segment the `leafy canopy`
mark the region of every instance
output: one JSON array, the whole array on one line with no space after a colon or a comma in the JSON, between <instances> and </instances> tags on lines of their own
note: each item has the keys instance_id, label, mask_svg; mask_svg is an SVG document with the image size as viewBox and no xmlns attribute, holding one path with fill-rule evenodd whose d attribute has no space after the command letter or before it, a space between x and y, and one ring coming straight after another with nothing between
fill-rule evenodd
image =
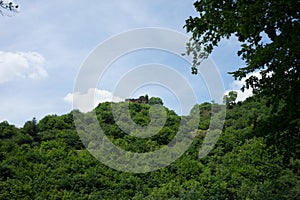
<instances>
[{"instance_id":1,"label":"leafy canopy","mask_svg":"<svg viewBox=\"0 0 300 200\"><path fill-rule=\"evenodd\" d=\"M224 95L223 100L223 104L224 102L227 106L228 107L232 107L234 105L237 98L237 92L235 91L231 91L226 95Z\"/></svg>"},{"instance_id":2,"label":"leafy canopy","mask_svg":"<svg viewBox=\"0 0 300 200\"><path fill-rule=\"evenodd\" d=\"M255 93L262 93L272 99L273 103L279 103L280 99L290 103L297 103L299 96L299 87L300 83L299 70L300 48L300 34L299 13L300 1L296 0L280 0L276 1L258 0L230 0L226 1L210 0L203 0L193 3L200 16L192 17L186 20L185 27L187 31L192 33L191 43L188 44L188 52L194 52L194 49L203 49L202 56L209 55L222 39L231 37L232 35L236 36L241 43L241 48L237 53L246 63L246 67L241 67L236 71L231 73L236 79L240 79L253 72L259 70L262 78L251 76L246 81L246 85L241 89L252 87ZM193 73L197 73L197 61L192 68Z\"/></svg>"},{"instance_id":3,"label":"leafy canopy","mask_svg":"<svg viewBox=\"0 0 300 200\"><path fill-rule=\"evenodd\" d=\"M200 120L199 129L192 132L195 137L193 142L185 153L173 163L156 171L143 174L122 172L111 169L100 162L84 147L83 142L91 148L103 148L101 145L97 146L100 139L97 133L92 140L88 140L93 132L87 132L79 138L77 130L82 128L80 124L75 127L73 115L76 110L62 116L54 115L49 115L38 121L34 118L24 124L23 128L18 128L6 122L0 122L0 199L127 199L261 199L265 200L282 199L287 200L300 198L300 159L292 158L290 163L286 164L282 155L278 152L271 151L263 137L256 137L253 133L254 124L260 121L264 121L265 116L273 115L270 108L266 107L264 102L255 101L253 98L233 105L227 111L225 126L215 147L206 158L199 159L198 155L209 127L209 123L213 110L212 104L207 102L200 105L195 105L190 115L195 115L199 107ZM169 144L176 135L178 128L185 117L178 116L174 111L164 108L167 113L167 117L164 127L151 126L149 131L157 133L151 137L140 138L123 131L129 129L135 131L127 121L128 117L122 110L129 105L125 102L113 103L106 102L98 105L95 111L106 136L117 146L127 151L144 153L158 150L164 146ZM137 124L142 125L150 123L151 105L143 103L129 102L130 118ZM91 128L95 127L89 113L81 113ZM120 127L116 122L116 115L114 116L112 106L119 115L119 119L124 122ZM112 157L112 162L118 161L121 157L115 153ZM224 105L215 104L213 109L217 109ZM227 95L234 97L234 92ZM191 122L185 125L190 126Z\"/></svg>"},{"instance_id":4,"label":"leafy canopy","mask_svg":"<svg viewBox=\"0 0 300 200\"><path fill-rule=\"evenodd\" d=\"M190 17L186 21L185 27L187 31L192 33L191 41L187 46L187 55L193 55L195 61L193 62L192 73L197 74L197 68L201 62L201 59L205 59L219 43L223 39L228 39L233 36L237 37L241 45L241 49L236 53L245 61L246 65L231 73L235 79L241 79L246 77L246 83L241 89L252 88L257 100L267 99L267 103L272 109L272 115L267 116L264 120L255 124L254 131L259 136L266 136L269 147L273 145L284 155L287 162L291 156L299 155L300 133L300 78L299 73L300 51L300 35L299 12L300 0L278 0L274 1L262 0L230 0L226 1L210 0L203 0L193 3L200 16ZM252 75L253 72L259 72L259 76Z\"/></svg>"}]
</instances>

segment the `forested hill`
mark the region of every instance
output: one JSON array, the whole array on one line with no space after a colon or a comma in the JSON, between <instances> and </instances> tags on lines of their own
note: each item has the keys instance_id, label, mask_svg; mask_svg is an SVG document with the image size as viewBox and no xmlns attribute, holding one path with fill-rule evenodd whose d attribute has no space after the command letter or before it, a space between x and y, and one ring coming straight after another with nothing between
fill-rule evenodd
<instances>
[{"instance_id":1,"label":"forested hill","mask_svg":"<svg viewBox=\"0 0 300 200\"><path fill-rule=\"evenodd\" d=\"M25 123L22 128L18 128L6 122L0 123L0 199L265 199L300 199L300 170L299 127L292 129L280 126L281 122L271 121L276 114L271 108L267 107L265 101L255 96L239 103L227 102L225 127L216 145L209 155L200 159L198 153L210 123L212 103L206 103L195 106L200 108L200 120L194 141L187 151L178 159L168 166L152 172L144 173L132 173L117 171L102 164L89 153L85 148L77 133L73 119L73 112L61 116L49 115L38 121L34 119ZM154 136L146 138L138 138L125 133L116 124L110 103L106 102L98 105L95 110L101 126L110 140L115 144L128 151L137 152L143 152L154 151L168 144L176 134L181 118L173 111L166 108L167 118L163 128ZM131 119L140 126L146 126L150 121L149 112L150 104L129 102ZM121 107L125 102L112 104Z\"/></svg>"}]
</instances>

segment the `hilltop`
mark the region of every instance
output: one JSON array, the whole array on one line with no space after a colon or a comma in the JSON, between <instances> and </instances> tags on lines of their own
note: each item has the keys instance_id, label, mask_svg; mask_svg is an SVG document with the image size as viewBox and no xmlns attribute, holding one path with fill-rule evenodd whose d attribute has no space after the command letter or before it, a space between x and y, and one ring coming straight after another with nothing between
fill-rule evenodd
<instances>
[{"instance_id":1,"label":"hilltop","mask_svg":"<svg viewBox=\"0 0 300 200\"><path fill-rule=\"evenodd\" d=\"M299 167L300 166L298 145L290 146L284 139L279 146L272 137L275 133L266 123L268 117L274 114L263 99L254 97L245 101L228 105L225 124L223 131L216 145L209 155L201 159L197 156L210 123L212 103L205 103L194 106L200 110L200 122L197 129L193 133L195 137L192 143L184 154L172 164L152 172L136 174L132 173L117 171L103 164L93 157L86 149L78 135L74 121L74 111L64 115L49 115L38 121L34 119L25 123L23 127L18 128L6 122L0 123L0 199L164 199L248 199L299 199L300 178ZM160 111L167 114L166 122L156 134L150 137L140 138L125 132L116 123L112 108L119 110L128 104L131 118L134 122L142 127L146 127L150 122L150 104L131 102L112 103L106 102L98 105L94 111L107 137L116 145L127 151L140 153L156 151L169 144L176 134L182 117L165 107ZM88 119L92 113L83 114ZM127 119L126 116L119 115L120 119ZM214 104L215 109L222 105ZM90 146L94 145L89 141ZM286 152L287 148L291 152Z\"/></svg>"}]
</instances>

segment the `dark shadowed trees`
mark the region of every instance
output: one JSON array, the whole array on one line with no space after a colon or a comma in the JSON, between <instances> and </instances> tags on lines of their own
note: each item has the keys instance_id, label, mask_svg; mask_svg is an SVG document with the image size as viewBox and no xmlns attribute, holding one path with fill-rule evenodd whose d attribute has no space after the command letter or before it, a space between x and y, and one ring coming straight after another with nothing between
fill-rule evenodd
<instances>
[{"instance_id":1,"label":"dark shadowed trees","mask_svg":"<svg viewBox=\"0 0 300 200\"><path fill-rule=\"evenodd\" d=\"M278 147L285 152L288 157L296 154L300 155L299 149L300 137L300 78L299 74L300 50L300 30L299 13L300 1L296 0L280 0L276 1L260 0L256 1L248 0L230 0L226 1L210 0L203 0L193 3L199 15L186 20L185 27L187 31L192 33L191 41L188 45L187 53L192 54L199 53L193 58L197 59L192 68L192 73L197 73L197 68L199 64L198 60L205 57L212 52L222 39L234 36L239 40L241 47L237 53L245 62L247 66L242 66L236 71L231 73L235 79L240 79L249 76L242 90L246 88L253 88L253 93L262 98L266 99L269 105L273 110L273 115L264 120L258 127L263 127L257 134L262 134L268 138L270 145L278 143ZM259 72L261 77L252 75L253 72Z\"/></svg>"}]
</instances>

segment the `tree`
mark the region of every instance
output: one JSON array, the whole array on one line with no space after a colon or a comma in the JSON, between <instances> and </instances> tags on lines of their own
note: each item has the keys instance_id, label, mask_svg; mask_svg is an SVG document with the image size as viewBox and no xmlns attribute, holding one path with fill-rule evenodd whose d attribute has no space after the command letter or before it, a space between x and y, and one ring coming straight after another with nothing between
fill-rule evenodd
<instances>
[{"instance_id":1,"label":"tree","mask_svg":"<svg viewBox=\"0 0 300 200\"><path fill-rule=\"evenodd\" d=\"M231 91L226 95L224 95L223 100L223 101L226 105L226 106L230 108L234 105L237 98L237 92L235 91Z\"/></svg>"},{"instance_id":2,"label":"tree","mask_svg":"<svg viewBox=\"0 0 300 200\"><path fill-rule=\"evenodd\" d=\"M159 105L163 105L163 103L162 99L161 99L158 97L151 97L149 101L149 104L152 105L158 104Z\"/></svg>"},{"instance_id":3,"label":"tree","mask_svg":"<svg viewBox=\"0 0 300 200\"><path fill-rule=\"evenodd\" d=\"M291 147L299 143L300 123L300 79L299 72L300 68L299 64L300 60L300 27L299 14L300 1L296 0L282 0L274 1L260 0L256 1L248 0L244 1L240 0L230 0L226 1L210 0L201 0L194 3L195 7L200 16L195 17L190 17L186 21L185 27L187 31L192 33L191 40L187 47L187 54L193 54L195 59L204 58L208 56L224 37L228 39L232 36L236 36L241 44L241 48L237 53L246 63L246 67L240 67L237 71L229 73L236 79L240 79L249 76L241 90L248 88L253 88L253 93L268 100L268 104L273 108L274 116L270 118L269 122L264 124L270 124L270 130L275 130L277 134L273 134L271 140L277 137L281 138L284 134L289 144L284 144ZM200 63L195 61L191 71L197 74L197 68ZM259 71L261 78L250 74ZM289 133L282 134L282 130ZM200 52L196 56L194 52Z\"/></svg>"},{"instance_id":4,"label":"tree","mask_svg":"<svg viewBox=\"0 0 300 200\"><path fill-rule=\"evenodd\" d=\"M2 0L0 0L0 14L3 15L5 14L3 13L4 11L17 12L19 8L19 5L14 3L13 1L9 1L5 2Z\"/></svg>"},{"instance_id":5,"label":"tree","mask_svg":"<svg viewBox=\"0 0 300 200\"><path fill-rule=\"evenodd\" d=\"M192 40L196 42L190 44L192 48L196 48L198 44L203 47L204 52L210 54L215 46L217 46L221 39L235 35L241 43L241 49L238 53L246 62L247 66L243 67L232 73L236 79L240 79L252 72L259 70L263 78L260 79L252 75L247 81L245 87L247 88L252 87L255 93L261 92L271 97L276 97L274 101L281 99L294 102L297 100L295 91L299 91L300 80L299 75L300 45L300 35L299 12L300 2L296 0L278 1L269 1L265 0L257 1L244 1L238 0L220 1L203 0L193 3L200 15L199 17L191 17L187 19L185 27L188 32L192 32ZM262 38L263 35L267 36L270 41L266 43Z\"/></svg>"},{"instance_id":6,"label":"tree","mask_svg":"<svg viewBox=\"0 0 300 200\"><path fill-rule=\"evenodd\" d=\"M25 134L27 134L31 136L32 138L33 136L34 141L38 141L39 139L38 132L37 121L35 117L30 121L27 121L24 125L22 129L22 132Z\"/></svg>"}]
</instances>

